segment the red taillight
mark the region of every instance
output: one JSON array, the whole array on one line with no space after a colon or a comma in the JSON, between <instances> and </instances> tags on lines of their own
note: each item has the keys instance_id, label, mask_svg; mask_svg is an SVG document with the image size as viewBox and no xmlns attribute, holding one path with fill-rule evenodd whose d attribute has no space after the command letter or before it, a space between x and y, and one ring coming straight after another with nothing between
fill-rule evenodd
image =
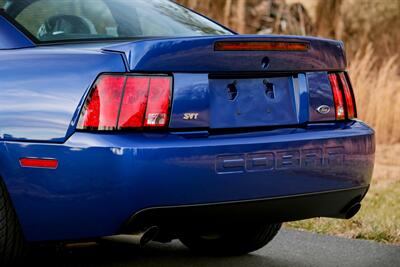
<instances>
[{"instance_id":1,"label":"red taillight","mask_svg":"<svg viewBox=\"0 0 400 267\"><path fill-rule=\"evenodd\" d=\"M171 79L166 77L164 78L151 79L150 84L148 101L145 119L144 125L151 127L161 127L165 126L169 118L169 107L170 97Z\"/></svg>"},{"instance_id":2,"label":"red taillight","mask_svg":"<svg viewBox=\"0 0 400 267\"><path fill-rule=\"evenodd\" d=\"M169 116L170 100L172 84L172 77L156 76L140 76L118 75L103 75L98 80L92 89L83 109L78 125L78 129L103 130L129 129L146 127L153 128L158 128L167 126Z\"/></svg>"},{"instance_id":3,"label":"red taillight","mask_svg":"<svg viewBox=\"0 0 400 267\"><path fill-rule=\"evenodd\" d=\"M278 42L254 41L250 42L234 41L224 41L220 42L215 42L215 51L304 51L308 51L310 47L309 43L295 42Z\"/></svg>"},{"instance_id":4,"label":"red taillight","mask_svg":"<svg viewBox=\"0 0 400 267\"><path fill-rule=\"evenodd\" d=\"M345 73L333 73L329 74L329 78L332 89L335 104L336 114L336 120L344 120L347 112L347 119L354 119L356 116L356 109L354 97Z\"/></svg>"},{"instance_id":5,"label":"red taillight","mask_svg":"<svg viewBox=\"0 0 400 267\"><path fill-rule=\"evenodd\" d=\"M118 126L120 129L135 128L139 128L143 126L144 115L146 110L146 106L148 101L148 93L149 89L150 78L146 77L131 77L127 79L125 90L124 97L122 101L120 113Z\"/></svg>"},{"instance_id":6,"label":"red taillight","mask_svg":"<svg viewBox=\"0 0 400 267\"><path fill-rule=\"evenodd\" d=\"M125 77L105 75L98 80L91 92L86 104L84 112L80 120L80 127L102 130L112 130L116 128L117 120L121 98L125 81Z\"/></svg>"},{"instance_id":7,"label":"red taillight","mask_svg":"<svg viewBox=\"0 0 400 267\"><path fill-rule=\"evenodd\" d=\"M344 93L346 102L347 109L347 113L348 119L352 119L356 117L356 110L355 101L352 92L345 74L344 73L340 73L339 76Z\"/></svg>"},{"instance_id":8,"label":"red taillight","mask_svg":"<svg viewBox=\"0 0 400 267\"><path fill-rule=\"evenodd\" d=\"M31 158L21 158L19 161L21 166L27 168L39 168L56 169L58 166L58 161L55 159L49 159Z\"/></svg>"},{"instance_id":9,"label":"red taillight","mask_svg":"<svg viewBox=\"0 0 400 267\"><path fill-rule=\"evenodd\" d=\"M336 120L344 120L345 118L345 107L342 92L340 88L338 79L336 74L329 74L329 78L331 85L334 99L336 115Z\"/></svg>"}]
</instances>

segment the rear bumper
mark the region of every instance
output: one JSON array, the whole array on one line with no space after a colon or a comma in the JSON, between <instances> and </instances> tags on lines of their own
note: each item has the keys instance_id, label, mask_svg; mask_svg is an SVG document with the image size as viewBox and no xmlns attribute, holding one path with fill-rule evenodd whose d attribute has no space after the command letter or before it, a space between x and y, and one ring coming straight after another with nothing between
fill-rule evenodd
<instances>
[{"instance_id":1,"label":"rear bumper","mask_svg":"<svg viewBox=\"0 0 400 267\"><path fill-rule=\"evenodd\" d=\"M26 237L29 241L76 239L111 235L119 232L132 215L151 208L202 205L207 208L210 204L231 203L245 203L249 201L268 200L272 205L262 213L262 209L254 213L280 221L321 216L341 217L343 207L352 200L353 195L325 201L326 205L310 205L308 201L315 203L322 202L323 196L343 190L366 188L370 183L374 161L374 131L359 121L339 124L327 124L300 129L296 128L279 129L261 132L204 136L200 133L104 134L75 133L65 144L58 144L5 142L0 149L0 167L2 176L8 188ZM22 157L57 158L60 166L55 170L21 168L17 160ZM283 209L279 203L283 203L287 197L310 195L316 196L299 205L309 205L310 209L299 208L298 201L292 201ZM363 196L362 192L357 192L356 197ZM296 216L293 207L300 212Z\"/></svg>"},{"instance_id":2,"label":"rear bumper","mask_svg":"<svg viewBox=\"0 0 400 267\"><path fill-rule=\"evenodd\" d=\"M201 226L213 224L231 225L255 221L257 222L274 223L293 221L317 217L346 218L353 217L358 210L354 210L355 205L359 204L367 193L369 187L359 187L356 188L306 194L254 200L211 204L192 205L184 206L150 208L142 210L134 214L121 229L121 233L130 233L144 229L151 226L156 226L175 231L198 225Z\"/></svg>"}]
</instances>

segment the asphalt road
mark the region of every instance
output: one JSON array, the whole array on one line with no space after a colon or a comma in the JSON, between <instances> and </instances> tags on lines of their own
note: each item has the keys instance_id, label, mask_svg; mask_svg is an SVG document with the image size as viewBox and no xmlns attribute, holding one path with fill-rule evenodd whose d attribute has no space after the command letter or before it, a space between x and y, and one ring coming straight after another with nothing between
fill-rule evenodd
<instances>
[{"instance_id":1,"label":"asphalt road","mask_svg":"<svg viewBox=\"0 0 400 267\"><path fill-rule=\"evenodd\" d=\"M95 247L74 249L66 251L53 252L42 249L36 254L36 258L29 259L30 265L39 264L39 266L115 266L136 266L145 267L149 266L176 267L247 267L274 266L288 267L299 266L348 266L355 267L360 266L364 267L373 266L383 267L387 266L394 267L400 266L400 246L390 246L368 241L353 240L288 230L282 230L275 240L264 248L254 253L245 256L229 258L218 258L197 256L192 254L179 242L164 245L160 244L151 244L142 249L128 246L109 248Z\"/></svg>"}]
</instances>

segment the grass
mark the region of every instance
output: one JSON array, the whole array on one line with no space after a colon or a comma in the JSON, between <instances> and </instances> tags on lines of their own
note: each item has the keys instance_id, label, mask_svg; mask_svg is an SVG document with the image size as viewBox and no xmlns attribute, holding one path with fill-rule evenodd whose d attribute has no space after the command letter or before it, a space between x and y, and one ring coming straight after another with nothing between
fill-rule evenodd
<instances>
[{"instance_id":1,"label":"grass","mask_svg":"<svg viewBox=\"0 0 400 267\"><path fill-rule=\"evenodd\" d=\"M379 144L389 144L400 143L400 72L399 55L390 56L385 62L379 64L377 54L370 43L367 47L365 52L356 54L355 58L350 63L349 70L356 98L358 108L359 118L365 121L376 130L376 139Z\"/></svg>"},{"instance_id":2,"label":"grass","mask_svg":"<svg viewBox=\"0 0 400 267\"><path fill-rule=\"evenodd\" d=\"M400 159L398 156L400 152L400 144L394 145L381 145L377 147L377 162L374 174L374 178L369 192L363 202L363 206L360 212L355 217L350 220L346 220L323 218L318 218L309 220L287 223L286 227L326 234L352 238L374 240L380 242L400 245Z\"/></svg>"}]
</instances>

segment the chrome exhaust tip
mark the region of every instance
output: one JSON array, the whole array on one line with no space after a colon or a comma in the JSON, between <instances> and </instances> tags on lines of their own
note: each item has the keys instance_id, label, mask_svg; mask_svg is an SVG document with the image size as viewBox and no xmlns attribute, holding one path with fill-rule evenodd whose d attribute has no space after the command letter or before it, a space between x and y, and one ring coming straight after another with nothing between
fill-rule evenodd
<instances>
[{"instance_id":1,"label":"chrome exhaust tip","mask_svg":"<svg viewBox=\"0 0 400 267\"><path fill-rule=\"evenodd\" d=\"M156 238L159 232L159 228L156 226L152 226L143 231L136 232L131 234L125 234L113 236L104 237L100 238L105 241L113 242L117 243L134 245L138 245L141 247L143 247Z\"/></svg>"}]
</instances>

